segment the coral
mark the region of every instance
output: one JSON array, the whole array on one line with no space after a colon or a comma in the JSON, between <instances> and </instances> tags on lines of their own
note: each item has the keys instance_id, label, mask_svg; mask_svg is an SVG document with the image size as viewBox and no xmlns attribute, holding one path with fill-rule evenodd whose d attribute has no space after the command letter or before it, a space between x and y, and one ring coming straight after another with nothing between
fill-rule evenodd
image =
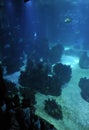
<instances>
[{"instance_id":1,"label":"coral","mask_svg":"<svg viewBox=\"0 0 89 130\"><path fill-rule=\"evenodd\" d=\"M49 95L47 94L51 95L55 95L57 96L61 94L60 85L56 83L56 78L48 76L49 70L48 66L43 63L40 63L42 62L35 64L37 63L32 63L32 61L28 62L27 63L26 69L25 71L21 71L21 73L19 79L19 83L23 86L30 88L36 91L38 91L44 94Z\"/></svg>"},{"instance_id":2,"label":"coral","mask_svg":"<svg viewBox=\"0 0 89 130\"><path fill-rule=\"evenodd\" d=\"M56 119L61 119L62 120L63 119L62 110L61 106L57 104L55 100L53 98L52 100L48 99L49 100L45 100L44 105L45 103L45 107L44 108L47 113L51 116Z\"/></svg>"},{"instance_id":3,"label":"coral","mask_svg":"<svg viewBox=\"0 0 89 130\"><path fill-rule=\"evenodd\" d=\"M39 90L41 86L43 86L44 85L45 87L45 83L43 83L47 75L45 72L45 71L44 67L42 63L36 63L38 64L33 63L33 64L31 67L32 62L27 62L26 70L25 71L21 71L21 74L19 78L19 83L23 86L29 87L32 88L34 87L36 90Z\"/></svg>"},{"instance_id":4,"label":"coral","mask_svg":"<svg viewBox=\"0 0 89 130\"><path fill-rule=\"evenodd\" d=\"M47 61L49 52L49 45L48 40L44 38L45 39L36 39L35 43L36 41L36 44L34 44L33 49L32 49L30 54L29 57L37 62L41 61L39 60L41 59L45 61Z\"/></svg>"},{"instance_id":5,"label":"coral","mask_svg":"<svg viewBox=\"0 0 89 130\"><path fill-rule=\"evenodd\" d=\"M89 78L88 80L85 76L84 78L80 78L79 84L78 84L81 89L81 94L82 98L88 102L89 102Z\"/></svg>"},{"instance_id":6,"label":"coral","mask_svg":"<svg viewBox=\"0 0 89 130\"><path fill-rule=\"evenodd\" d=\"M45 91L44 89L45 94L55 96L60 96L61 94L61 92L62 88L61 90L62 87L60 83L56 77L52 76L50 76L52 77L48 76L47 87L46 85Z\"/></svg>"},{"instance_id":7,"label":"coral","mask_svg":"<svg viewBox=\"0 0 89 130\"><path fill-rule=\"evenodd\" d=\"M43 62L36 63L30 60L30 61L27 62L26 70L25 71L21 71L20 77L19 78L19 82L22 86L30 88L34 90L42 93L48 95L58 96L61 95L62 85L63 85L69 81L71 77L71 70L70 66L64 65L60 63L56 64L55 65L53 68L53 74L50 70L49 72L49 66ZM51 76L48 74L51 73Z\"/></svg>"},{"instance_id":8,"label":"coral","mask_svg":"<svg viewBox=\"0 0 89 130\"><path fill-rule=\"evenodd\" d=\"M35 103L36 105L35 96L35 91L32 89L24 87L20 87L19 89L20 93L25 99L29 99L29 102L32 107Z\"/></svg>"},{"instance_id":9,"label":"coral","mask_svg":"<svg viewBox=\"0 0 89 130\"><path fill-rule=\"evenodd\" d=\"M61 63L56 63L53 67L54 78L55 76L57 80L58 78L58 80L61 85L65 85L64 84L69 82L71 77L72 71L71 67L69 66L71 65L65 65Z\"/></svg>"},{"instance_id":10,"label":"coral","mask_svg":"<svg viewBox=\"0 0 89 130\"><path fill-rule=\"evenodd\" d=\"M6 80L4 80L5 85L7 90L7 96L11 96L17 94L18 90L16 87L16 84L10 81Z\"/></svg>"},{"instance_id":11,"label":"coral","mask_svg":"<svg viewBox=\"0 0 89 130\"><path fill-rule=\"evenodd\" d=\"M23 64L21 60L19 58L15 58L10 57L6 58L4 61L3 59L3 64L6 68L6 74L11 74L15 72L20 70L20 68ZM9 61L9 62L8 63L8 61ZM16 63L16 64L15 65L15 63Z\"/></svg>"},{"instance_id":12,"label":"coral","mask_svg":"<svg viewBox=\"0 0 89 130\"><path fill-rule=\"evenodd\" d=\"M0 30L1 36L0 34L1 38L0 40L2 44L0 46L0 60L2 61L2 65L6 67L7 74L10 74L20 70L20 68L23 64L23 55L22 51L23 53L23 48L24 44L23 43L23 39L22 42L20 41L21 37L21 26L16 25L15 27L13 26L14 27L9 26L7 30L5 26L5 29L4 30ZM16 19L17 18L13 19L16 20Z\"/></svg>"},{"instance_id":13,"label":"coral","mask_svg":"<svg viewBox=\"0 0 89 130\"><path fill-rule=\"evenodd\" d=\"M51 63L53 64L59 61L60 61L61 57L63 53L64 48L63 47L61 44L58 44L54 46L50 49L49 54L49 58L48 58Z\"/></svg>"},{"instance_id":14,"label":"coral","mask_svg":"<svg viewBox=\"0 0 89 130\"><path fill-rule=\"evenodd\" d=\"M83 52L83 53L80 58L79 60L79 64L80 68L85 69L89 69L89 58L87 54L87 52Z\"/></svg>"}]
</instances>

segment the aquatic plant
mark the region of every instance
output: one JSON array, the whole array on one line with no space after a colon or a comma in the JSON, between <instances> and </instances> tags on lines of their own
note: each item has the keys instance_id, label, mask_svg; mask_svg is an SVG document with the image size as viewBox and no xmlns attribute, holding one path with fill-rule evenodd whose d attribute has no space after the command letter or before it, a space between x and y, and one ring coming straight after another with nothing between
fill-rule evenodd
<instances>
[{"instance_id":1,"label":"aquatic plant","mask_svg":"<svg viewBox=\"0 0 89 130\"><path fill-rule=\"evenodd\" d=\"M45 104L44 110L51 116L56 119L59 120L57 119L61 119L62 121L63 118L61 105L58 105L54 99L47 99L49 100L45 100L44 104Z\"/></svg>"},{"instance_id":2,"label":"aquatic plant","mask_svg":"<svg viewBox=\"0 0 89 130\"><path fill-rule=\"evenodd\" d=\"M81 94L82 98L88 102L89 102L89 79L85 77L84 78L80 78L80 80L78 84L81 90Z\"/></svg>"}]
</instances>

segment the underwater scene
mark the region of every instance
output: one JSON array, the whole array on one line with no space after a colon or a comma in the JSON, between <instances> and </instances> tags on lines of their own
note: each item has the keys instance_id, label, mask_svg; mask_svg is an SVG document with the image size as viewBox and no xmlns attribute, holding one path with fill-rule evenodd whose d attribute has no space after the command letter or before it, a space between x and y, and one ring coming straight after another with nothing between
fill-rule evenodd
<instances>
[{"instance_id":1,"label":"underwater scene","mask_svg":"<svg viewBox=\"0 0 89 130\"><path fill-rule=\"evenodd\" d=\"M55 127L54 128L46 129L44 130L89 130L89 0L0 0L0 67L0 71L2 71L1 79L3 80L5 85L5 91L2 90L3 85L2 80L0 80L0 85L0 106L2 109L2 99L7 105L9 110L11 104L6 102L12 101L3 100L7 98L5 97L14 98L13 103L19 99L14 95L18 95L21 101L24 98L29 100L32 111L40 118ZM24 103L23 101L22 106L27 106L25 101ZM30 129L31 130L43 130L41 129ZM29 130L24 128L23 130ZM1 122L1 116L0 119Z\"/></svg>"}]
</instances>

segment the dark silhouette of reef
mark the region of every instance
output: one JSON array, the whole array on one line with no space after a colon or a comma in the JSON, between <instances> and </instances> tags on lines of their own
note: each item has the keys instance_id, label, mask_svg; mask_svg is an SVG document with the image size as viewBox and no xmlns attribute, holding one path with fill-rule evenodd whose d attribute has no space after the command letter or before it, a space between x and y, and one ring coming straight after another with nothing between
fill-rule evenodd
<instances>
[{"instance_id":1,"label":"dark silhouette of reef","mask_svg":"<svg viewBox=\"0 0 89 130\"><path fill-rule=\"evenodd\" d=\"M56 63L53 67L53 71L54 75L56 78L61 84L61 85L65 85L64 84L69 82L71 78L71 75L72 71L70 65L66 65L61 63Z\"/></svg>"},{"instance_id":2,"label":"dark silhouette of reef","mask_svg":"<svg viewBox=\"0 0 89 130\"><path fill-rule=\"evenodd\" d=\"M3 77L3 68L1 64L0 65L0 101L6 97L6 88Z\"/></svg>"},{"instance_id":3,"label":"dark silhouette of reef","mask_svg":"<svg viewBox=\"0 0 89 130\"><path fill-rule=\"evenodd\" d=\"M29 57L28 58L32 59L37 62L40 62L38 61L43 60L44 62L52 64L57 62L60 61L61 57L63 53L64 47L60 44L56 44L58 45L52 46L50 49L49 45L49 41L45 38L41 39L37 39L33 41L26 41L22 38L22 36L21 35L19 39L19 37L21 29L21 27L20 26L16 26L16 27L13 28L15 29L8 28L8 32L6 29L4 33L2 30L2 35L1 33L2 38L1 40L2 44L0 48L1 54L0 59L2 63L2 64L6 69L6 74L10 74L20 70L20 69L24 64L23 65L25 54ZM7 40L7 45L6 42L6 38ZM17 27L17 31L16 29ZM29 44L27 43L29 42Z\"/></svg>"},{"instance_id":4,"label":"dark silhouette of reef","mask_svg":"<svg viewBox=\"0 0 89 130\"><path fill-rule=\"evenodd\" d=\"M82 97L85 101L89 102L89 79L85 77L84 78L80 78L79 84L78 84L81 90L81 95Z\"/></svg>"},{"instance_id":5,"label":"dark silhouette of reef","mask_svg":"<svg viewBox=\"0 0 89 130\"><path fill-rule=\"evenodd\" d=\"M56 62L60 61L62 55L64 50L64 47L60 44L58 44L54 46L49 50L49 60L51 63L52 64L56 63Z\"/></svg>"},{"instance_id":6,"label":"dark silhouette of reef","mask_svg":"<svg viewBox=\"0 0 89 130\"><path fill-rule=\"evenodd\" d=\"M60 61L62 54L63 54L64 48L62 45L63 44L58 44L51 47L49 47L49 41L45 38L43 39L37 39L34 44L29 43L31 44L30 50L32 51L27 50L29 51L27 52L26 52L29 58L30 56L30 59L33 59L37 62L39 62L41 58L44 62L50 62L52 64L57 62Z\"/></svg>"},{"instance_id":7,"label":"dark silhouette of reef","mask_svg":"<svg viewBox=\"0 0 89 130\"><path fill-rule=\"evenodd\" d=\"M36 115L35 114L35 108L32 103L31 105L33 99L35 99L35 95L33 96L32 91L30 91L31 93L27 93L27 91L29 92L27 89L26 94L25 96L25 92L22 97L19 96L22 96L14 93L12 89L13 89L15 86L15 84L9 81L3 79L3 70L1 66L0 67L0 126L1 130L8 130L13 129L18 130L16 129L20 130L23 129L21 130L26 130L30 129L32 130L36 128L34 126L35 122L35 118L36 116L38 120L39 118L39 121L40 129L44 130L45 129L49 129L51 125L52 128L54 128L54 126L48 123L47 122ZM21 89L20 94L22 94L23 91L21 87ZM9 93L6 91L10 91L11 90L11 93L10 94L6 94ZM27 120L28 122L28 127L27 124ZM11 86L13 88L11 89ZM25 117L30 117L28 118ZM30 100L29 98L30 96Z\"/></svg>"},{"instance_id":8,"label":"dark silhouette of reef","mask_svg":"<svg viewBox=\"0 0 89 130\"><path fill-rule=\"evenodd\" d=\"M9 74L13 73L17 71L19 71L20 68L23 64L23 55L22 51L23 52L22 48L23 40L22 41L20 37L19 39L19 32L20 34L19 30L20 28L19 26L18 30L14 27L13 29L9 28L6 30L7 29L3 30L0 30L2 32L1 37L2 35L2 39L0 39L2 44L1 43L0 50L0 56L1 54L0 59L2 61L2 65L5 67L6 67L7 74Z\"/></svg>"},{"instance_id":9,"label":"dark silhouette of reef","mask_svg":"<svg viewBox=\"0 0 89 130\"><path fill-rule=\"evenodd\" d=\"M63 120L61 119L63 119L62 109L61 105L58 105L54 99L47 99L49 100L45 100L44 105L45 105L44 109L47 113L49 115L58 120L59 119Z\"/></svg>"},{"instance_id":10,"label":"dark silhouette of reef","mask_svg":"<svg viewBox=\"0 0 89 130\"><path fill-rule=\"evenodd\" d=\"M55 64L53 68L53 72L52 70L52 66L48 66L46 63L42 62L37 63L31 60L28 60L27 65L25 71L21 71L20 77L19 78L19 82L22 86L30 88L34 90L42 93L48 95L58 96L61 95L62 87L65 83L68 83L71 77L71 73L72 73L70 66L64 65L60 63Z\"/></svg>"},{"instance_id":11,"label":"dark silhouette of reef","mask_svg":"<svg viewBox=\"0 0 89 130\"><path fill-rule=\"evenodd\" d=\"M80 58L79 63L80 68L85 69L89 69L89 55L88 57L87 52L83 52L83 53Z\"/></svg>"},{"instance_id":12,"label":"dark silhouette of reef","mask_svg":"<svg viewBox=\"0 0 89 130\"><path fill-rule=\"evenodd\" d=\"M17 89L16 84L8 80L4 79L4 81L6 88L6 95L9 96L9 95L12 96L18 93L18 87Z\"/></svg>"},{"instance_id":13,"label":"dark silhouette of reef","mask_svg":"<svg viewBox=\"0 0 89 130\"><path fill-rule=\"evenodd\" d=\"M24 99L28 99L31 107L33 107L33 108L35 111L34 104L36 104L35 95L35 91L32 89L24 87L21 87L20 86L19 91L24 98Z\"/></svg>"},{"instance_id":14,"label":"dark silhouette of reef","mask_svg":"<svg viewBox=\"0 0 89 130\"><path fill-rule=\"evenodd\" d=\"M34 58L37 58L36 62L37 61L38 61L38 63L41 58L42 58L46 63L48 59L49 49L49 43L47 39L45 38L43 39L37 40L34 48L35 52L35 54Z\"/></svg>"}]
</instances>

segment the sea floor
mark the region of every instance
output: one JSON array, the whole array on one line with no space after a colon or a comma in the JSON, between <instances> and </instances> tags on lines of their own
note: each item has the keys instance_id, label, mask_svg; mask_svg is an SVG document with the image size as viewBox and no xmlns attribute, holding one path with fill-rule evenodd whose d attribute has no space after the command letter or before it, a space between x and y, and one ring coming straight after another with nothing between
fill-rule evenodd
<instances>
[{"instance_id":1,"label":"sea floor","mask_svg":"<svg viewBox=\"0 0 89 130\"><path fill-rule=\"evenodd\" d=\"M63 55L62 59L62 63L70 64L72 68L72 77L69 83L64 86L62 90L62 95L58 97L47 95L49 96L42 95L44 94L38 93L36 95L36 102L37 100L36 109L36 114L43 118L54 125L57 130L89 130L89 103L87 102L83 99L82 98L80 94L81 91L78 85L78 83L81 77L85 77L85 76L89 78L89 70L81 69L80 68L78 65L78 58L76 57L69 56ZM44 100L50 98L56 99L56 101L59 105L60 103L62 107L63 116L63 120L56 120L49 116L44 110Z\"/></svg>"},{"instance_id":2,"label":"sea floor","mask_svg":"<svg viewBox=\"0 0 89 130\"><path fill-rule=\"evenodd\" d=\"M72 69L72 77L69 83L64 86L62 90L62 95L57 97L48 95L49 96L44 95L40 93L38 93L35 95L37 103L35 106L36 108L36 114L40 116L40 117L53 124L57 130L89 130L89 103L87 102L83 99L82 98L80 94L81 91L78 85L78 83L81 77L85 77L89 78L89 69L81 69L78 65L79 60L78 57L75 56L63 55L61 61L63 63L69 65L71 65ZM54 119L50 116L44 111L44 100L50 98L57 100L55 101L62 106L63 118L63 120L58 120ZM4 77L12 81L18 83L18 80L17 80L20 73L18 72L16 72L16 73L6 77ZM14 78L14 81L13 80Z\"/></svg>"}]
</instances>

